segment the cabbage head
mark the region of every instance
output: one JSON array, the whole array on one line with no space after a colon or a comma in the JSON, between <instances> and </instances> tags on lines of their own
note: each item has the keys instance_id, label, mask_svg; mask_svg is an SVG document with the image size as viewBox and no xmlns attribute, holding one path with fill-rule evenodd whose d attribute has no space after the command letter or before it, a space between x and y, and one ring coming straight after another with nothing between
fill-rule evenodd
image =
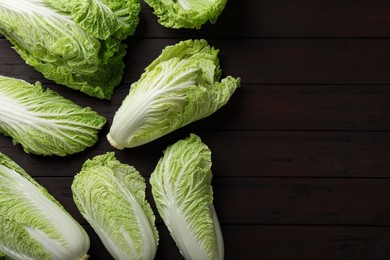
<instances>
[{"instance_id":1,"label":"cabbage head","mask_svg":"<svg viewBox=\"0 0 390 260\"><path fill-rule=\"evenodd\" d=\"M110 99L116 86L120 83L125 66L123 60L126 50L126 46L122 41L128 36L133 34L138 23L138 15L140 8L139 0L0 0L0 32L12 43L13 47L26 62L40 72L48 79L95 97L106 99Z\"/></svg>"},{"instance_id":2,"label":"cabbage head","mask_svg":"<svg viewBox=\"0 0 390 260\"><path fill-rule=\"evenodd\" d=\"M146 185L145 180L135 168L129 165L119 162L112 151L105 154L96 156L92 159L88 160L84 163L80 172L76 175L71 187L75 203L83 216L93 228L112 257L119 260L136 259L152 260L156 253L158 241L158 233L154 223L155 218L151 208L145 197L145 193Z\"/></svg>"},{"instance_id":3,"label":"cabbage head","mask_svg":"<svg viewBox=\"0 0 390 260\"><path fill-rule=\"evenodd\" d=\"M222 71L219 66L218 51L209 45L206 40L190 40L182 41L177 44L166 47L158 58L153 61L145 70L138 81L131 85L129 93L115 114L107 137L111 145L119 149L135 147L152 141L177 129L195 121L209 116L226 104L240 83L240 79L229 76L221 79Z\"/></svg>"},{"instance_id":4,"label":"cabbage head","mask_svg":"<svg viewBox=\"0 0 390 260\"><path fill-rule=\"evenodd\" d=\"M94 145L97 141L99 132L106 123L106 119L88 107L81 107L70 100L66 99L50 89L44 89L39 82L31 84L23 80L8 77L0 76L0 132L13 138L14 145L20 143L26 153L32 153L42 155L52 155L63 156L80 152Z\"/></svg>"},{"instance_id":5,"label":"cabbage head","mask_svg":"<svg viewBox=\"0 0 390 260\"><path fill-rule=\"evenodd\" d=\"M90 243L89 237L84 230L72 217L54 197L50 195L46 189L37 182L18 165L4 154L0 153L0 257L6 256L12 259L49 260L55 259L58 260L67 260L88 259L87 253L89 249Z\"/></svg>"},{"instance_id":6,"label":"cabbage head","mask_svg":"<svg viewBox=\"0 0 390 260\"><path fill-rule=\"evenodd\" d=\"M155 169L151 175L150 182L152 186L152 193L159 213L176 243L181 253L185 259L213 260L220 260L224 259L224 246L222 233L213 203L213 190L211 184L212 175L211 170L211 152L198 136L192 134L187 138L176 142L175 144L168 146L164 152L164 156L160 159Z\"/></svg>"}]
</instances>

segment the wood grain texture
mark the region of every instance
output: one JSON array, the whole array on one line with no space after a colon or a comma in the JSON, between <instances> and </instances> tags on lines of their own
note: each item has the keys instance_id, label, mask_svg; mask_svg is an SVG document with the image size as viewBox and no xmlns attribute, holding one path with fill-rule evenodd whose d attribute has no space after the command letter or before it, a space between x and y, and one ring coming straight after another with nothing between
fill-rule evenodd
<instances>
[{"instance_id":1,"label":"wood grain texture","mask_svg":"<svg viewBox=\"0 0 390 260\"><path fill-rule=\"evenodd\" d=\"M389 2L385 0L372 0L369 4L364 0L351 0L339 1L335 0L325 1L296 0L292 1L281 0L277 1L261 0L254 1L250 0L228 1L226 8L215 25L205 24L200 31L186 30L171 30L160 27L150 8L145 3L140 16L144 21L139 28L136 35L141 37L145 35L162 38L168 35L172 37L203 37L234 38L285 37L390 37L390 19L388 15L390 8Z\"/></svg>"},{"instance_id":2,"label":"wood grain texture","mask_svg":"<svg viewBox=\"0 0 390 260\"><path fill-rule=\"evenodd\" d=\"M228 2L224 11L218 19L216 24L204 24L201 30L192 30L186 29L174 30L165 28L158 24L152 9L141 0L142 9L140 15L141 22L138 27L135 36L140 37L164 38L171 37L189 38L193 37L222 38L248 38L271 37L390 37L390 19L388 15L390 8L389 2L385 0L371 0L368 4L367 0L346 0L342 1L332 0L325 1L297 0L290 1L284 0L271 1L267 0L242 0Z\"/></svg>"},{"instance_id":3,"label":"wood grain texture","mask_svg":"<svg viewBox=\"0 0 390 260\"><path fill-rule=\"evenodd\" d=\"M0 136L0 152L6 153L50 191L86 229L91 239L90 259L111 259L97 236L75 207L70 188L73 177L80 169L85 160L109 151L115 151L119 160L135 166L147 180L166 146L193 133L197 133L212 151L215 206L222 225L227 259L309 259L341 259L345 260L390 259L390 74L390 2L386 0L311 1L307 0L241 0L229 2L216 24L205 24L201 30L167 29L158 24L151 8L142 2L140 22L135 35L125 41L128 45L124 76L111 101L98 100L54 83L26 64L11 47L10 43L0 34L0 75L17 77L32 82L38 81L82 106L89 106L107 118L108 122L102 131L97 144L81 153L62 158L38 156L24 153L19 145L13 145L10 137ZM242 84L225 107L209 117L196 122L144 146L118 151L111 147L105 138L115 112L128 92L130 84L138 80L145 67L158 56L164 47L189 38L204 38L218 49L224 76L230 75L242 77ZM156 259L183 259L157 213L160 242ZM148 183L147 198L155 208Z\"/></svg>"},{"instance_id":4,"label":"wood grain texture","mask_svg":"<svg viewBox=\"0 0 390 260\"><path fill-rule=\"evenodd\" d=\"M389 254L388 244L390 240L389 234L390 230L388 227L381 227L315 226L263 225L230 225L224 227L225 249L226 255L225 259L246 259L250 260L267 259L311 259L315 258L320 260L337 259L346 259L363 260L372 259L373 255L378 257L374 259L387 259L381 256L385 256ZM158 226L161 237L161 243L157 255L157 259L169 260L172 259L181 259L178 251L165 228ZM93 242L91 258L96 259L110 259L110 256L105 252L93 230L87 229Z\"/></svg>"},{"instance_id":5,"label":"wood grain texture","mask_svg":"<svg viewBox=\"0 0 390 260\"><path fill-rule=\"evenodd\" d=\"M212 182L214 190L214 203L221 225L253 225L257 224L268 225L280 224L289 225L361 225L384 226L390 225L390 208L388 207L390 200L386 195L390 187L390 179L369 179L328 178L324 179L318 178L281 178L231 177L229 178L214 178ZM75 208L70 188L72 178L36 178L38 182L48 189L80 223L87 224ZM154 201L148 187L147 198L156 212ZM157 222L162 225L162 221L157 214ZM358 194L354 190L359 190Z\"/></svg>"},{"instance_id":6,"label":"wood grain texture","mask_svg":"<svg viewBox=\"0 0 390 260\"><path fill-rule=\"evenodd\" d=\"M390 75L387 69L390 65L390 53L388 49L390 39L375 39L367 38L358 40L354 39L325 39L299 38L277 39L273 38L263 39L229 38L231 39L208 39L209 43L220 50L221 67L224 75L230 75L242 78L242 84L390 84ZM159 55L165 46L178 43L181 39L176 38L162 39L146 39L128 39L128 48L125 60L127 65L122 83L128 85L137 80L145 67ZM15 75L30 81L40 80L44 82L49 81L42 79L41 74L26 66L23 61L14 51L10 51L10 44L4 39L0 39L0 50L5 50L0 61L0 74Z\"/></svg>"},{"instance_id":7,"label":"wood grain texture","mask_svg":"<svg viewBox=\"0 0 390 260\"><path fill-rule=\"evenodd\" d=\"M149 144L136 148L116 152L118 159L125 163L134 165L144 176L149 177L167 145L186 137L190 131L199 135L212 151L213 168L213 176L218 177L316 177L379 178L390 177L390 156L387 151L390 144L390 134L386 132L305 131L195 131L189 126ZM49 159L44 157L23 153L20 146L12 146L9 137L0 136L0 150L13 158L34 177L46 177L50 176L63 177L70 177L80 171L82 163L93 156L110 151L115 151L102 136L100 141L92 148L88 149L84 152L63 158L54 157Z\"/></svg>"}]
</instances>

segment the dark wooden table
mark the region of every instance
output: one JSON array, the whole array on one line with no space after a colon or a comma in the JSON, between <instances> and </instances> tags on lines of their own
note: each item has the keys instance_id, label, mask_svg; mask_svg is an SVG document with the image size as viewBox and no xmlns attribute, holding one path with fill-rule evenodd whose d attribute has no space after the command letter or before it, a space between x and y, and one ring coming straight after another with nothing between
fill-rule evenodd
<instances>
[{"instance_id":1,"label":"dark wooden table","mask_svg":"<svg viewBox=\"0 0 390 260\"><path fill-rule=\"evenodd\" d=\"M225 75L241 76L242 84L228 104L215 114L144 146L116 152L119 160L135 166L145 177L149 177L166 146L193 133L198 134L213 152L213 181L215 204L222 226L225 242L226 259L390 259L390 9L390 1L386 0L289 0L230 0L216 25L207 24L200 31L166 29L158 24L150 8L143 4L140 23L135 36L128 39L127 65L124 78L111 101L98 100L50 82L24 63L4 38L0 37L0 74L24 79L30 82L38 81L83 106L90 106L108 119L108 125L102 130L100 141L93 147L81 153L63 158L35 156L23 153L19 146L13 146L9 137L0 136L0 151L11 157L51 192L86 229L91 237L90 259L111 259L98 238L78 212L71 197L70 184L85 160L99 154L114 150L105 139L114 114L128 91L130 84L138 79L144 68L168 45L190 38L205 38L220 51L221 66ZM156 221L161 235L156 259L182 259L160 218ZM148 198L153 205L148 185Z\"/></svg>"}]
</instances>

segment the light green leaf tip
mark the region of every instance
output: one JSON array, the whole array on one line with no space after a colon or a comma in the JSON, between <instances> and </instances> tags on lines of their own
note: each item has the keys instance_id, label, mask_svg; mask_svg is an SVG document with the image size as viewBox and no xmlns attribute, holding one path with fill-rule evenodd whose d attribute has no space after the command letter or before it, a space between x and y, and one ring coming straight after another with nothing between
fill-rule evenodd
<instances>
[{"instance_id":1,"label":"light green leaf tip","mask_svg":"<svg viewBox=\"0 0 390 260\"><path fill-rule=\"evenodd\" d=\"M226 4L227 0L176 0L178 1L170 0L145 0L146 3L154 9L154 13L158 18L159 23L166 27L178 29L181 28L200 29L202 25L209 21L214 24L224 9Z\"/></svg>"}]
</instances>

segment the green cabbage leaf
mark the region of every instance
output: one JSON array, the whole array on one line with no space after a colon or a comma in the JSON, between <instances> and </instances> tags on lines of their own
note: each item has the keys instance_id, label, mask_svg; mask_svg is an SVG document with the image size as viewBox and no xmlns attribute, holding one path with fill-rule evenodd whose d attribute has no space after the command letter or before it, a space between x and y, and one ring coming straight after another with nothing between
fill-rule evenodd
<instances>
[{"instance_id":1,"label":"green cabbage leaf","mask_svg":"<svg viewBox=\"0 0 390 260\"><path fill-rule=\"evenodd\" d=\"M240 83L240 78L235 78L228 76L220 80L222 71L219 67L218 51L209 45L206 40L190 40L179 42L178 44L166 47L158 58L149 65L138 81L131 85L129 93L115 114L107 137L111 145L119 149L135 147L152 141L190 123L210 115L226 104Z\"/></svg>"},{"instance_id":2,"label":"green cabbage leaf","mask_svg":"<svg viewBox=\"0 0 390 260\"><path fill-rule=\"evenodd\" d=\"M166 225L177 245L181 253L185 259L224 259L224 247L222 234L217 216L213 204L213 190L211 184L212 175L211 170L211 152L198 136L192 134L187 138L179 141L172 145L168 146L164 152L164 156L160 159L154 171L151 175L150 180L153 197L160 215Z\"/></svg>"},{"instance_id":3,"label":"green cabbage leaf","mask_svg":"<svg viewBox=\"0 0 390 260\"><path fill-rule=\"evenodd\" d=\"M123 58L126 52L126 46L122 41L128 36L133 34L138 23L138 15L140 8L139 0L11 0L0 0L0 32L12 43L14 48L25 61L49 79L92 96L104 99L110 99L116 86L121 82L124 66Z\"/></svg>"},{"instance_id":4,"label":"green cabbage leaf","mask_svg":"<svg viewBox=\"0 0 390 260\"><path fill-rule=\"evenodd\" d=\"M0 153L0 257L2 254L13 259L29 259L44 260L48 259L67 260L86 259L90 243L87 233L83 229L60 204L55 198L51 196L45 188L38 183L30 176L17 164L4 154Z\"/></svg>"},{"instance_id":5,"label":"green cabbage leaf","mask_svg":"<svg viewBox=\"0 0 390 260\"><path fill-rule=\"evenodd\" d=\"M159 23L166 27L173 28L187 28L194 29L192 28L200 29L202 25L209 21L214 24L222 12L225 7L227 0L176 0L178 1L170 0L144 0L148 5L154 9L154 13L158 18Z\"/></svg>"},{"instance_id":6,"label":"green cabbage leaf","mask_svg":"<svg viewBox=\"0 0 390 260\"><path fill-rule=\"evenodd\" d=\"M16 144L20 143L26 153L30 153L42 155L52 155L63 156L75 153L80 152L96 143L98 139L98 133L106 123L106 119L88 107L83 108L79 106L71 101L48 89L44 90L39 82L32 84L22 80L8 77L0 76L0 132L13 138L13 142Z\"/></svg>"},{"instance_id":7,"label":"green cabbage leaf","mask_svg":"<svg viewBox=\"0 0 390 260\"><path fill-rule=\"evenodd\" d=\"M110 254L116 259L153 259L157 250L158 238L158 233L154 223L155 217L151 208L145 197L145 193L146 185L145 180L135 168L129 165L119 162L112 151L108 153L96 156L92 159L86 161L83 165L81 170L75 177L71 187L75 203L83 216L93 228Z\"/></svg>"}]
</instances>

